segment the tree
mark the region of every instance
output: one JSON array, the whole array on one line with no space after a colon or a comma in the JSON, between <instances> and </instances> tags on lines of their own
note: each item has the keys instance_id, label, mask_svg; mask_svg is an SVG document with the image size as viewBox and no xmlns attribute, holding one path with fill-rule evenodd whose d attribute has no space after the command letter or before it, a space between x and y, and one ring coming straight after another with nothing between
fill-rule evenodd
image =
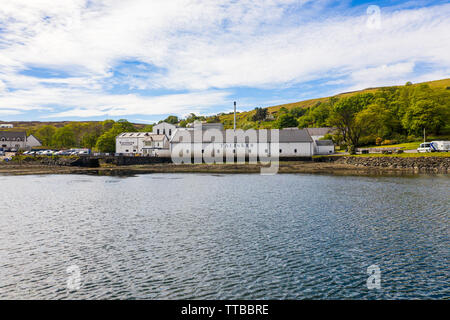
<instances>
[{"instance_id":1,"label":"tree","mask_svg":"<svg viewBox=\"0 0 450 320\"><path fill-rule=\"evenodd\" d=\"M447 108L429 99L428 99L418 101L412 105L412 107L407 110L402 121L403 124L410 134L420 134L424 128L429 132L438 134L440 130L444 127L450 116L449 108Z\"/></svg>"},{"instance_id":2,"label":"tree","mask_svg":"<svg viewBox=\"0 0 450 320\"><path fill-rule=\"evenodd\" d=\"M103 130L104 131L106 132L107 131L110 129L111 129L115 122L114 120L106 120L102 122Z\"/></svg>"},{"instance_id":3,"label":"tree","mask_svg":"<svg viewBox=\"0 0 450 320\"><path fill-rule=\"evenodd\" d=\"M292 115L288 113L282 113L278 118L276 122L276 128L280 129L290 127L297 127L298 123L295 117Z\"/></svg>"},{"instance_id":4,"label":"tree","mask_svg":"<svg viewBox=\"0 0 450 320\"><path fill-rule=\"evenodd\" d=\"M356 122L363 124L365 124L365 133L374 135L378 137L382 137L386 138L393 133L392 132L394 125L395 119L389 109L380 104L375 103L370 105L366 108L359 112L356 117Z\"/></svg>"},{"instance_id":5,"label":"tree","mask_svg":"<svg viewBox=\"0 0 450 320\"><path fill-rule=\"evenodd\" d=\"M106 132L99 137L96 144L96 148L101 152L114 152L115 150L116 137L120 134L126 132L135 132L136 130L134 126L131 123L124 119L121 119L114 123L111 129Z\"/></svg>"},{"instance_id":6,"label":"tree","mask_svg":"<svg viewBox=\"0 0 450 320\"><path fill-rule=\"evenodd\" d=\"M99 137L96 143L96 148L101 152L111 152L109 153L115 152L116 142L116 137L117 135L111 130L110 130L105 133Z\"/></svg>"},{"instance_id":7,"label":"tree","mask_svg":"<svg viewBox=\"0 0 450 320\"><path fill-rule=\"evenodd\" d=\"M56 130L55 127L48 125L44 125L44 126L38 129L35 134L36 134L36 137L41 140L42 144L45 146L50 146L52 142L52 138L55 133Z\"/></svg>"},{"instance_id":8,"label":"tree","mask_svg":"<svg viewBox=\"0 0 450 320\"><path fill-rule=\"evenodd\" d=\"M359 141L363 132L366 127L366 123L361 122L357 115L364 107L370 104L373 99L373 95L369 93L370 94L359 94L354 96L343 98L333 105L331 116L330 115L329 124L336 127L342 136L343 140L347 145L350 153L355 153L355 148L359 145Z\"/></svg>"},{"instance_id":9,"label":"tree","mask_svg":"<svg viewBox=\"0 0 450 320\"><path fill-rule=\"evenodd\" d=\"M68 148L72 147L76 145L75 135L70 126L64 126L64 127L57 129L52 139L52 146L59 148Z\"/></svg>"},{"instance_id":10,"label":"tree","mask_svg":"<svg viewBox=\"0 0 450 320\"><path fill-rule=\"evenodd\" d=\"M177 124L179 121L178 117L173 115L168 116L165 120L161 121L163 122L166 122L172 124Z\"/></svg>"},{"instance_id":11,"label":"tree","mask_svg":"<svg viewBox=\"0 0 450 320\"><path fill-rule=\"evenodd\" d=\"M307 109L305 108L297 107L293 107L295 108L290 109L289 113L295 117L296 118L298 118L302 116L306 113Z\"/></svg>"},{"instance_id":12,"label":"tree","mask_svg":"<svg viewBox=\"0 0 450 320\"><path fill-rule=\"evenodd\" d=\"M254 121L261 121L266 119L267 115L267 109L265 108L257 108L259 107L255 108L255 113L252 117L251 120Z\"/></svg>"}]
</instances>

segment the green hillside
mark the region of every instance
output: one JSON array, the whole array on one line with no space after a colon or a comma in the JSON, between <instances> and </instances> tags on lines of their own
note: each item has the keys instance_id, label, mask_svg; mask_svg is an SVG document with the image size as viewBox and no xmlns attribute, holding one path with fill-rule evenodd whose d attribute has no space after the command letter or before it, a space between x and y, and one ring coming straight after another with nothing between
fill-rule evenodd
<instances>
[{"instance_id":1,"label":"green hillside","mask_svg":"<svg viewBox=\"0 0 450 320\"><path fill-rule=\"evenodd\" d=\"M324 103L328 101L333 97L338 99L346 97L350 97L359 94L370 93L374 93L382 89L397 88L406 87L404 85L400 86L368 88L363 90L341 93L331 97L325 97L312 99L296 102L273 106L267 108L268 113L273 115L276 119L277 112L283 107L289 110L296 108L308 108L316 106L319 103ZM416 87L425 84L429 85L433 90L438 88L443 89L450 88L450 78L439 80L414 84L410 87ZM237 128L243 128L249 120L255 113L255 111L249 111L247 112L239 112L237 115ZM233 113L228 114L219 115L220 122L224 123L226 128L232 128L233 124ZM263 123L258 127L265 128L270 128L273 126L269 123Z\"/></svg>"}]
</instances>

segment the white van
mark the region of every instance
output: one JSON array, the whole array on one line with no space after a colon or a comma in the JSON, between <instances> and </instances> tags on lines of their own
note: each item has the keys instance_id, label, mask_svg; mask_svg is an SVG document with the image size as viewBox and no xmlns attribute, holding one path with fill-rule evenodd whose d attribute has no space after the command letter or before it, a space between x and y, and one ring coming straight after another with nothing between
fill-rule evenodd
<instances>
[{"instance_id":1,"label":"white van","mask_svg":"<svg viewBox=\"0 0 450 320\"><path fill-rule=\"evenodd\" d=\"M432 142L425 142L420 144L419 148L417 148L417 152L419 153L423 152L425 153L429 152L433 152L435 151L431 143Z\"/></svg>"}]
</instances>

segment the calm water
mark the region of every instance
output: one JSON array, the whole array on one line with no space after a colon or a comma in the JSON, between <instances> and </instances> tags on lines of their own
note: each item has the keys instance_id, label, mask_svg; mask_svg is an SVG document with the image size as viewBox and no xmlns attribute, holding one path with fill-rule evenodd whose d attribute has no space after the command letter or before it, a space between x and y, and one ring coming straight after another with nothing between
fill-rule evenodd
<instances>
[{"instance_id":1,"label":"calm water","mask_svg":"<svg viewBox=\"0 0 450 320\"><path fill-rule=\"evenodd\" d=\"M410 177L346 177L315 175L279 175L275 176L241 175L156 174L124 178L80 175L30 176L0 176L0 298L52 298L189 299L299 299L450 298L449 265L449 201L450 179L444 176ZM381 289L368 290L367 285L367 266L379 265L381 273ZM81 286L79 290L67 290L68 266L77 265L81 273Z\"/></svg>"}]
</instances>

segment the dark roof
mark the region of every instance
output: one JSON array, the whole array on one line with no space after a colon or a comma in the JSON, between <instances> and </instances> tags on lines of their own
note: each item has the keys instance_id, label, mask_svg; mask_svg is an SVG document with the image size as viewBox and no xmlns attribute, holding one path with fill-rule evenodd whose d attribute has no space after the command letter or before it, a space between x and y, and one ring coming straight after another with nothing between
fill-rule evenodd
<instances>
[{"instance_id":1,"label":"dark roof","mask_svg":"<svg viewBox=\"0 0 450 320\"><path fill-rule=\"evenodd\" d=\"M311 142L313 141L309 133L304 129L283 129L279 131L279 141L280 143L291 142Z\"/></svg>"},{"instance_id":2,"label":"dark roof","mask_svg":"<svg viewBox=\"0 0 450 320\"><path fill-rule=\"evenodd\" d=\"M317 146L334 146L334 144L332 140L317 140L316 143Z\"/></svg>"},{"instance_id":3,"label":"dark roof","mask_svg":"<svg viewBox=\"0 0 450 320\"><path fill-rule=\"evenodd\" d=\"M323 136L329 133L331 133L336 130L336 128L324 127L320 128L306 128L306 129L311 136Z\"/></svg>"},{"instance_id":4,"label":"dark roof","mask_svg":"<svg viewBox=\"0 0 450 320\"><path fill-rule=\"evenodd\" d=\"M26 132L24 131L0 131L0 140L5 137L6 141L10 141L17 140L17 138L21 138L22 141L26 141Z\"/></svg>"},{"instance_id":5,"label":"dark roof","mask_svg":"<svg viewBox=\"0 0 450 320\"><path fill-rule=\"evenodd\" d=\"M311 137L306 130L302 129L283 129L278 131L279 141L280 143L295 142L311 142L313 141ZM259 141L264 142L272 142L272 138L276 137L271 134L271 130L257 130L256 136L251 134L245 137L245 142L255 142L255 143ZM182 142L182 140L180 141L180 137L184 135L188 136L183 140L193 141L198 136L194 135L194 129L178 129L175 133L171 141L173 142ZM223 141L227 143L244 142L236 136L235 137L234 141ZM230 130L222 131L224 135L223 140L227 139L225 133L232 134L234 130L228 129ZM202 143L210 143L212 139L205 139ZM242 132L242 131L237 130L237 133ZM196 140L195 142L201 142Z\"/></svg>"}]
</instances>

